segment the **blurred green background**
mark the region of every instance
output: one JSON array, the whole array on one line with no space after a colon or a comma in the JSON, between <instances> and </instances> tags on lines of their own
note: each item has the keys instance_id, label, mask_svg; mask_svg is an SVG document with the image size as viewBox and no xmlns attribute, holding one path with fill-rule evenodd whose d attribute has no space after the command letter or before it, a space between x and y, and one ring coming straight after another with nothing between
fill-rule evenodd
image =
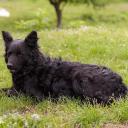
<instances>
[{"instance_id":1,"label":"blurred green background","mask_svg":"<svg viewBox=\"0 0 128 128\"><path fill-rule=\"evenodd\" d=\"M83 25L89 25L93 26L98 25L112 25L116 26L120 25L123 26L127 25L128 21L128 6L127 2L128 0L80 0L63 0L66 1L61 3L60 8L62 12L62 28L75 28L79 27ZM0 29L2 30L17 31L29 31L35 29L35 30L52 29L56 28L56 14L54 10L54 5L50 4L49 0L21 0L23 1L15 0L0 0L0 8L4 8L8 10L10 13L10 17L6 18L2 17L0 17Z\"/></svg>"}]
</instances>

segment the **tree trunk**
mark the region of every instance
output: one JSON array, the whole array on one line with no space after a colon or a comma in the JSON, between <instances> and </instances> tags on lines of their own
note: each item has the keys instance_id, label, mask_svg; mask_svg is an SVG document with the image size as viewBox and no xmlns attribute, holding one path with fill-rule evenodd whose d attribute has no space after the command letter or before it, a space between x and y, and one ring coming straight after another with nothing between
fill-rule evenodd
<instances>
[{"instance_id":1,"label":"tree trunk","mask_svg":"<svg viewBox=\"0 0 128 128\"><path fill-rule=\"evenodd\" d=\"M49 0L49 1L54 7L56 13L57 21L57 28L61 28L62 26L62 9L60 9L60 6L63 1L64 3L64 0Z\"/></svg>"},{"instance_id":2,"label":"tree trunk","mask_svg":"<svg viewBox=\"0 0 128 128\"><path fill-rule=\"evenodd\" d=\"M61 28L62 26L62 10L60 9L60 5L57 4L54 6L55 8L57 19L57 28Z\"/></svg>"}]
</instances>

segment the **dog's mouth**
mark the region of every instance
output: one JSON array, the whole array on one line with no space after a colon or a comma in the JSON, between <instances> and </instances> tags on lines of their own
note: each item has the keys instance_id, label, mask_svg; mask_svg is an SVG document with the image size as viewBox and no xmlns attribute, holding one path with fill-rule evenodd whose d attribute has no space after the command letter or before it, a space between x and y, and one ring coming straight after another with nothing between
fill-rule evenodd
<instances>
[{"instance_id":1,"label":"dog's mouth","mask_svg":"<svg viewBox=\"0 0 128 128\"><path fill-rule=\"evenodd\" d=\"M12 73L15 73L17 71L14 69L10 69L11 74Z\"/></svg>"},{"instance_id":2,"label":"dog's mouth","mask_svg":"<svg viewBox=\"0 0 128 128\"><path fill-rule=\"evenodd\" d=\"M11 73L16 73L17 70L15 68L11 68L9 69Z\"/></svg>"},{"instance_id":3,"label":"dog's mouth","mask_svg":"<svg viewBox=\"0 0 128 128\"><path fill-rule=\"evenodd\" d=\"M8 64L7 67L11 73L15 73L16 72L16 68L13 66Z\"/></svg>"},{"instance_id":4,"label":"dog's mouth","mask_svg":"<svg viewBox=\"0 0 128 128\"><path fill-rule=\"evenodd\" d=\"M14 68L8 68L10 72L11 73L15 74L16 73L20 71L18 70L20 69L16 68L12 67Z\"/></svg>"}]
</instances>

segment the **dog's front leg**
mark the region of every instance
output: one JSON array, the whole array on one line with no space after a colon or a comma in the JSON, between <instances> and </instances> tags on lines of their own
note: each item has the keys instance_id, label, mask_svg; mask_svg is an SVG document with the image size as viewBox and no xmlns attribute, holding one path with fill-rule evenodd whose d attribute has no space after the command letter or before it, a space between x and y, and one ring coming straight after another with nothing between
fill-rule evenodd
<instances>
[{"instance_id":1,"label":"dog's front leg","mask_svg":"<svg viewBox=\"0 0 128 128\"><path fill-rule=\"evenodd\" d=\"M0 91L4 93L8 96L10 97L11 96L17 96L18 95L18 91L13 87L12 88L8 88L0 89Z\"/></svg>"},{"instance_id":2,"label":"dog's front leg","mask_svg":"<svg viewBox=\"0 0 128 128\"><path fill-rule=\"evenodd\" d=\"M18 90L17 92L16 88L13 87L9 89L6 91L6 94L9 96L17 96L18 94Z\"/></svg>"},{"instance_id":3,"label":"dog's front leg","mask_svg":"<svg viewBox=\"0 0 128 128\"><path fill-rule=\"evenodd\" d=\"M30 88L31 87L27 86L25 88L25 93L26 95L34 98L38 101L40 101L44 99L44 95L42 94L41 90L40 90L34 86Z\"/></svg>"},{"instance_id":4,"label":"dog's front leg","mask_svg":"<svg viewBox=\"0 0 128 128\"><path fill-rule=\"evenodd\" d=\"M33 97L36 98L37 101L42 101L44 98L43 94L38 90L34 89L33 88L32 93Z\"/></svg>"}]
</instances>

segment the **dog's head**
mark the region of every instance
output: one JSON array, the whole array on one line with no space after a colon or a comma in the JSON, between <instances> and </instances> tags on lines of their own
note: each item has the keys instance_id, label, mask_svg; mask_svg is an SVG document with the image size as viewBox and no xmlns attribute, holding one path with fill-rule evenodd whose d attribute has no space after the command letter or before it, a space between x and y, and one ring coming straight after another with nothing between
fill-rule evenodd
<instances>
[{"instance_id":1,"label":"dog's head","mask_svg":"<svg viewBox=\"0 0 128 128\"><path fill-rule=\"evenodd\" d=\"M31 55L33 50L38 48L37 43L38 38L37 36L37 32L35 31L33 31L29 34L27 36L24 40L14 40L12 36L11 36L9 32L2 31L3 41L4 39L5 45L5 60L7 64L7 68L13 73L15 73L23 69L26 64L28 64L28 63L30 59L30 55Z\"/></svg>"}]
</instances>

